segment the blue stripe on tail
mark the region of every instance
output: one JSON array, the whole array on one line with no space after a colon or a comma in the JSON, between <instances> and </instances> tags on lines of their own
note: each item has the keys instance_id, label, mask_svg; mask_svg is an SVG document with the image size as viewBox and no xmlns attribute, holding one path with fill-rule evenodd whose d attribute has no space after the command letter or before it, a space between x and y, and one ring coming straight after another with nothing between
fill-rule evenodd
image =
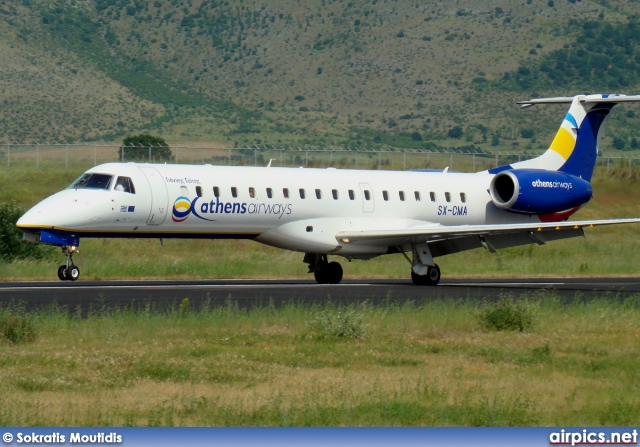
<instances>
[{"instance_id":1,"label":"blue stripe on tail","mask_svg":"<svg viewBox=\"0 0 640 447\"><path fill-rule=\"evenodd\" d=\"M599 104L593 107L587 114L578 130L578 133L574 150L559 171L567 173L582 178L587 181L591 180L595 166L597 154L598 135L602 124L612 108L615 104L610 103L606 104ZM567 119L575 125L575 119L568 114Z\"/></svg>"}]
</instances>

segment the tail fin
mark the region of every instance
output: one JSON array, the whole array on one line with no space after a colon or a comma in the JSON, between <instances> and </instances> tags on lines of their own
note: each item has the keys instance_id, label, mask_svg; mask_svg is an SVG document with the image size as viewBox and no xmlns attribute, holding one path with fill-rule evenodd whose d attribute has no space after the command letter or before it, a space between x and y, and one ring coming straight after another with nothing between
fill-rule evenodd
<instances>
[{"instance_id":1,"label":"tail fin","mask_svg":"<svg viewBox=\"0 0 640 447\"><path fill-rule=\"evenodd\" d=\"M570 97L544 98L518 102L524 108L539 104L552 104L571 103L570 108L548 150L540 156L536 158L489 170L493 174L510 169L542 169L562 172L582 178L587 181L591 180L596 160L601 126L604 120L614 106L619 103L640 101L640 96L611 95L599 94L597 95L581 95Z\"/></svg>"}]
</instances>

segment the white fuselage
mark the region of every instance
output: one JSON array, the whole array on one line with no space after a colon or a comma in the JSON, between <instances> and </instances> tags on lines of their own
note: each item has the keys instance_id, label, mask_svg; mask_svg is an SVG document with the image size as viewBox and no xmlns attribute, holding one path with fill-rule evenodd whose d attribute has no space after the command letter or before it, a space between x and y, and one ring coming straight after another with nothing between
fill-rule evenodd
<instances>
[{"instance_id":1,"label":"white fuselage","mask_svg":"<svg viewBox=\"0 0 640 447\"><path fill-rule=\"evenodd\" d=\"M338 231L400 229L421 226L502 224L538 221L536 216L519 215L498 209L492 202L488 190L493 175L486 173L471 174L446 172L402 171L379 171L324 169L118 163L109 163L94 167L86 172L111 175L113 179L106 188L72 188L59 192L34 207L19 220L18 226L28 231L53 230L74 233L81 237L248 238L285 249L313 253L332 253L349 257L369 257L386 252L394 240L365 244L343 244L335 237ZM129 177L135 188L135 192L118 191L114 186L119 177Z\"/></svg>"}]
</instances>

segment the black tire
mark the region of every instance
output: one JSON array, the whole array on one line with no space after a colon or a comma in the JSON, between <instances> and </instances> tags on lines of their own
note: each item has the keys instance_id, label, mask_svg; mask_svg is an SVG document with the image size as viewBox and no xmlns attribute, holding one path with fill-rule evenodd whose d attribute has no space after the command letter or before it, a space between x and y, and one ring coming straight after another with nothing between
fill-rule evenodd
<instances>
[{"instance_id":1,"label":"black tire","mask_svg":"<svg viewBox=\"0 0 640 447\"><path fill-rule=\"evenodd\" d=\"M436 263L435 266L429 268L427 275L427 284L430 285L434 286L438 284L441 278L441 274L439 266Z\"/></svg>"},{"instance_id":2,"label":"black tire","mask_svg":"<svg viewBox=\"0 0 640 447\"><path fill-rule=\"evenodd\" d=\"M415 285L424 286L434 286L438 284L441 277L441 273L438 265L436 264L434 267L429 267L428 271L426 275L419 275L412 271L411 272L411 276L412 280Z\"/></svg>"},{"instance_id":3,"label":"black tire","mask_svg":"<svg viewBox=\"0 0 640 447\"><path fill-rule=\"evenodd\" d=\"M414 285L421 286L426 285L426 280L425 282L426 275L420 275L416 274L412 269L411 274L411 278Z\"/></svg>"},{"instance_id":4,"label":"black tire","mask_svg":"<svg viewBox=\"0 0 640 447\"><path fill-rule=\"evenodd\" d=\"M333 284L339 284L343 277L343 270L341 266L338 262L330 262L327 267L328 279L328 283Z\"/></svg>"},{"instance_id":5,"label":"black tire","mask_svg":"<svg viewBox=\"0 0 640 447\"><path fill-rule=\"evenodd\" d=\"M75 281L79 278L80 274L80 271L78 267L74 265L70 265L66 270L65 274L68 280Z\"/></svg>"},{"instance_id":6,"label":"black tire","mask_svg":"<svg viewBox=\"0 0 640 447\"><path fill-rule=\"evenodd\" d=\"M60 280L64 281L68 279L66 275L66 271L67 267L66 265L61 265L58 269L57 273Z\"/></svg>"},{"instance_id":7,"label":"black tire","mask_svg":"<svg viewBox=\"0 0 640 447\"><path fill-rule=\"evenodd\" d=\"M329 269L328 264L319 264L314 271L314 276L318 284L328 284L329 282Z\"/></svg>"}]
</instances>

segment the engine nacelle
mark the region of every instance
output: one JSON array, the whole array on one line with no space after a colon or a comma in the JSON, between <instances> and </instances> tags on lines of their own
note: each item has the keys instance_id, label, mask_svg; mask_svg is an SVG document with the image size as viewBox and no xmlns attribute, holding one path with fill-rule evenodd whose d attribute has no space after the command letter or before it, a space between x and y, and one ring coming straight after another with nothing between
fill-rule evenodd
<instances>
[{"instance_id":1,"label":"engine nacelle","mask_svg":"<svg viewBox=\"0 0 640 447\"><path fill-rule=\"evenodd\" d=\"M586 203L592 198L592 188L590 183L578 177L561 172L531 169L515 169L503 171L495 175L491 182L489 191L493 202L497 207L512 212L528 214L548 214L568 210Z\"/></svg>"}]
</instances>

